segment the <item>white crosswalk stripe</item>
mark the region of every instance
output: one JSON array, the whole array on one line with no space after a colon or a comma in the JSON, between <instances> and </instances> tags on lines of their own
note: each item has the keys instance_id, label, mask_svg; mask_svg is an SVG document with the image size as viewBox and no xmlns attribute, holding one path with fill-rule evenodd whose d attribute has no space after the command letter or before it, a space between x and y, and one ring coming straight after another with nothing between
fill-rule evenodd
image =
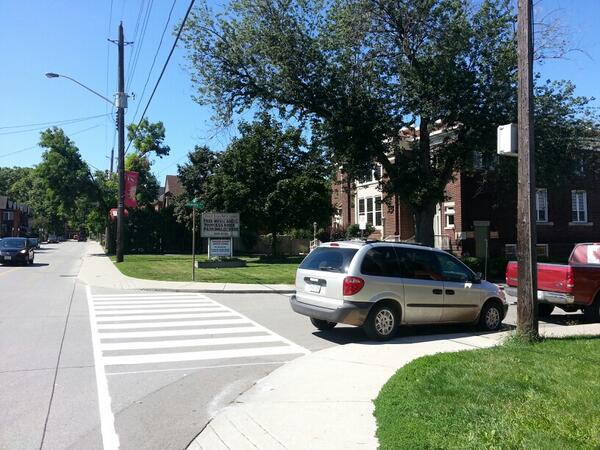
<instances>
[{"instance_id":1,"label":"white crosswalk stripe","mask_svg":"<svg viewBox=\"0 0 600 450\"><path fill-rule=\"evenodd\" d=\"M239 313L201 294L193 293L146 293L142 294L91 294L92 318L101 354L101 362L105 367L147 364L161 366L182 362L236 360L247 363L249 359L277 356L289 359L309 352L304 348L269 330Z\"/></svg>"}]
</instances>

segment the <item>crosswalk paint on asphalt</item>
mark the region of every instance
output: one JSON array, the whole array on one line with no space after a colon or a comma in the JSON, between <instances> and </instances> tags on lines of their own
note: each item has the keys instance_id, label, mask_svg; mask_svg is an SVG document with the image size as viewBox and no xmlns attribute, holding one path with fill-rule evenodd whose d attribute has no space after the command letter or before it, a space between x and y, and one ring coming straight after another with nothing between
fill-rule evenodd
<instances>
[{"instance_id":1,"label":"crosswalk paint on asphalt","mask_svg":"<svg viewBox=\"0 0 600 450\"><path fill-rule=\"evenodd\" d=\"M100 354L100 362L110 374L110 367L148 364L157 365L162 369L168 368L170 364L194 361L217 361L232 360L246 364L253 358L277 356L293 357L308 353L306 349L269 330L239 313L199 293L90 294L90 314Z\"/></svg>"}]
</instances>

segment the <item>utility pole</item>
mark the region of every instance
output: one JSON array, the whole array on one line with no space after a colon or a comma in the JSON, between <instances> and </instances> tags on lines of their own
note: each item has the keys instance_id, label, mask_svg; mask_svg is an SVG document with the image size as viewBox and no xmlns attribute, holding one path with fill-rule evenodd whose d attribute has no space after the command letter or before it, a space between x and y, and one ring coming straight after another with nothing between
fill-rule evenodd
<instances>
[{"instance_id":1,"label":"utility pole","mask_svg":"<svg viewBox=\"0 0 600 450\"><path fill-rule=\"evenodd\" d=\"M118 90L116 102L117 110L118 132L118 168L119 188L118 201L117 224L116 249L116 259L117 263L123 262L124 257L123 253L124 243L124 183L125 179L124 174L124 151L125 141L124 118L125 109L127 105L127 97L125 93L124 70L124 35L122 21L119 26L118 45Z\"/></svg>"},{"instance_id":2,"label":"utility pole","mask_svg":"<svg viewBox=\"0 0 600 450\"><path fill-rule=\"evenodd\" d=\"M518 28L517 32L518 48L518 200L517 226L518 272L517 333L529 339L536 339L538 335L537 291L536 230L535 199L535 169L533 107L533 12L532 0L518 0Z\"/></svg>"}]
</instances>

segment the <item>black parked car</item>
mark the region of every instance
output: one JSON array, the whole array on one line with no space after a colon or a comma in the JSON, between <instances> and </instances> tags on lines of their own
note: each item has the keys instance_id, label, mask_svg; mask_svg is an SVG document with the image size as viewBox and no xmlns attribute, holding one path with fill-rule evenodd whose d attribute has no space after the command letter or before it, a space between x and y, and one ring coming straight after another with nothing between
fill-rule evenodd
<instances>
[{"instance_id":1,"label":"black parked car","mask_svg":"<svg viewBox=\"0 0 600 450\"><path fill-rule=\"evenodd\" d=\"M11 237L7 238L3 238L0 242L0 263L6 264L13 263L32 264L34 260L34 248L29 241L29 239L21 237Z\"/></svg>"},{"instance_id":2,"label":"black parked car","mask_svg":"<svg viewBox=\"0 0 600 450\"><path fill-rule=\"evenodd\" d=\"M38 238L32 237L30 238L28 238L31 245L34 249L40 249L40 242Z\"/></svg>"}]
</instances>

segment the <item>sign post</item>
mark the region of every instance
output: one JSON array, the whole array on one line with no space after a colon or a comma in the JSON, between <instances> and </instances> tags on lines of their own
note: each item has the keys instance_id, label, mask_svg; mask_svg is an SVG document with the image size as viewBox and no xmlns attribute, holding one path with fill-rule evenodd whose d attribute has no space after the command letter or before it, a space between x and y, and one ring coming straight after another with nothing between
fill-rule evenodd
<instances>
[{"instance_id":1,"label":"sign post","mask_svg":"<svg viewBox=\"0 0 600 450\"><path fill-rule=\"evenodd\" d=\"M192 281L195 281L195 246L196 224L196 209L203 209L204 205L202 202L195 198L194 200L185 205L192 208Z\"/></svg>"}]
</instances>

